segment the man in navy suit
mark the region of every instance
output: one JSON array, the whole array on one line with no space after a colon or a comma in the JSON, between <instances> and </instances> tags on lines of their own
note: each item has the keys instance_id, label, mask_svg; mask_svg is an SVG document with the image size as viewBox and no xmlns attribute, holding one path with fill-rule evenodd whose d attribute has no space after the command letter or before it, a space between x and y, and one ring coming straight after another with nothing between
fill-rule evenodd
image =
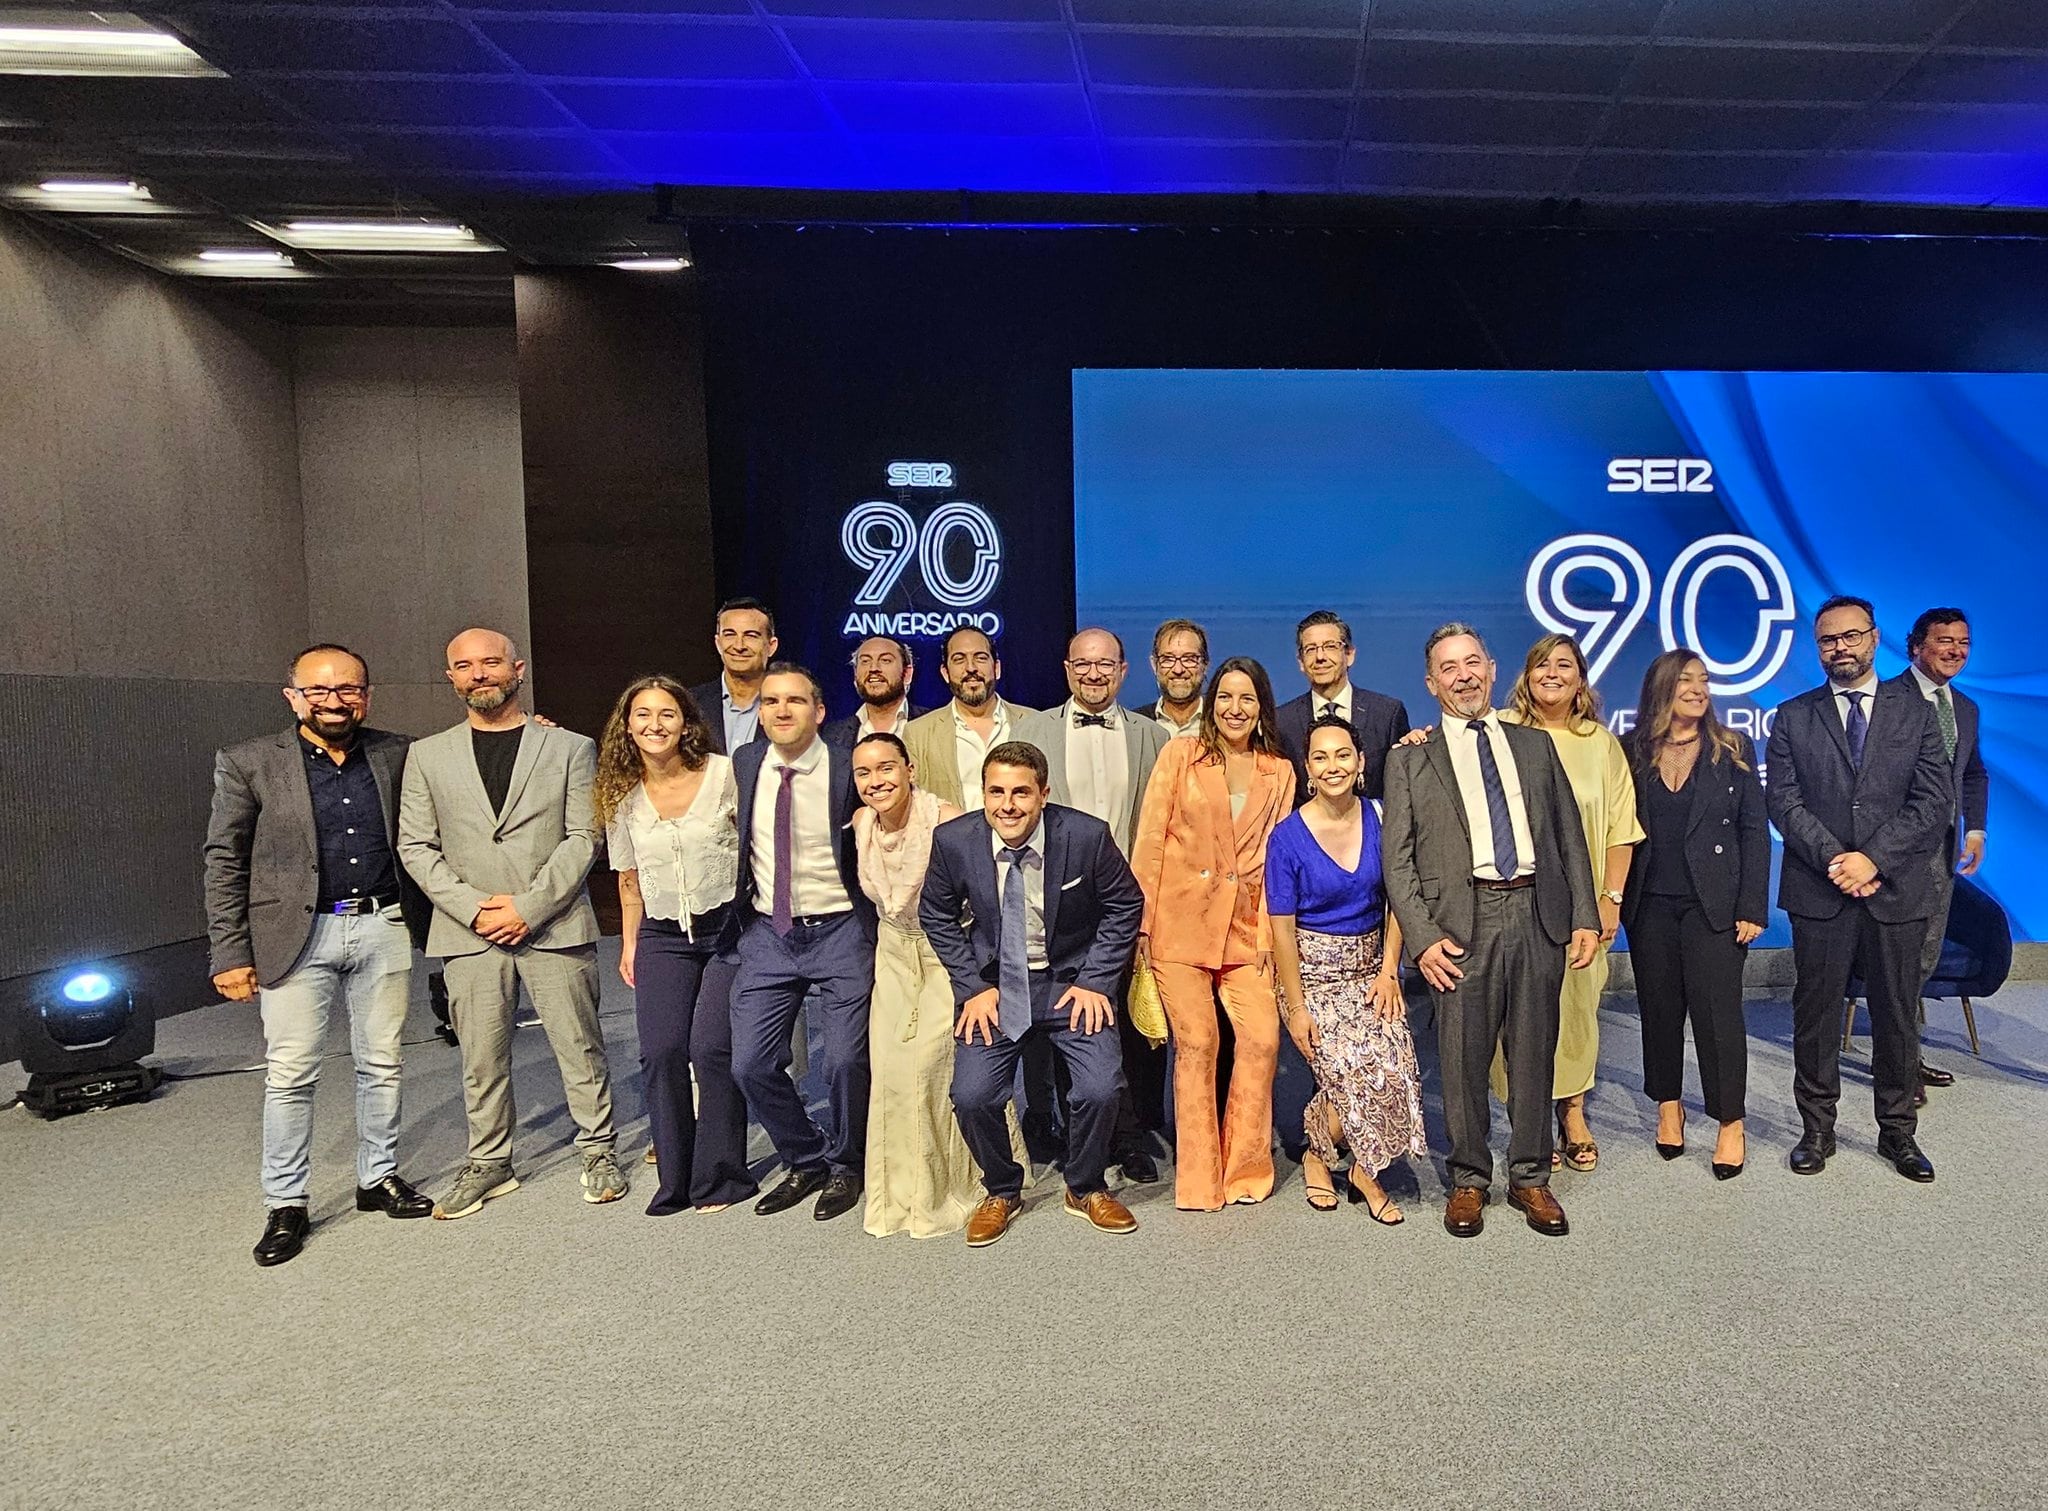
<instances>
[{"instance_id":1,"label":"man in navy suit","mask_svg":"<svg viewBox=\"0 0 2048 1511\"><path fill-rule=\"evenodd\" d=\"M915 672L910 646L890 636L871 636L858 644L851 660L854 689L861 703L855 713L826 723L823 738L850 751L857 744L874 733L892 733L901 738L905 725L932 710L912 703L909 692Z\"/></svg>"},{"instance_id":2,"label":"man in navy suit","mask_svg":"<svg viewBox=\"0 0 2048 1511\"><path fill-rule=\"evenodd\" d=\"M964 1139L980 1166L988 1194L969 1220L967 1243L978 1248L999 1240L1020 1211L1024 1170L1011 1156L1005 1115L1024 1042L1035 1035L1048 1036L1070 1072L1064 1208L1107 1233L1135 1230L1135 1218L1105 1187L1104 1175L1125 1085L1113 1001L1132 959L1144 906L1142 890L1104 822L1049 802L1049 763L1036 744L1012 740L991 748L982 767L982 812L963 815L936 829L919 914L934 952L947 970L959 1010L952 1099Z\"/></svg>"},{"instance_id":3,"label":"man in navy suit","mask_svg":"<svg viewBox=\"0 0 2048 1511\"><path fill-rule=\"evenodd\" d=\"M1932 1181L1935 1169L1916 1143L1918 965L1933 902L1932 859L1953 816L1953 780L1932 705L1914 691L1878 681L1872 668L1879 637L1869 602L1836 596L1822 605L1813 631L1827 682L1780 705L1767 749L1767 808L1784 841L1778 901L1792 919L1794 950L1794 1092L1805 1132L1789 1159L1795 1173L1819 1173L1835 1149L1842 1002L1852 973L1865 982L1872 1024L1872 1074L1880 1154L1909 1180Z\"/></svg>"},{"instance_id":4,"label":"man in navy suit","mask_svg":"<svg viewBox=\"0 0 2048 1511\"><path fill-rule=\"evenodd\" d=\"M721 675L689 689L709 727L712 748L719 753L731 755L744 745L763 740L758 699L762 679L778 648L773 613L765 603L754 597L736 597L721 603L715 619L714 647L721 659Z\"/></svg>"},{"instance_id":5,"label":"man in navy suit","mask_svg":"<svg viewBox=\"0 0 2048 1511\"><path fill-rule=\"evenodd\" d=\"M862 1193L869 1090L868 1025L876 926L875 910L859 885L851 818L857 806L847 753L822 739L822 694L809 671L786 662L768 666L758 694L763 740L744 744L734 754L739 840L734 946L738 963L731 1003L734 1076L789 1173L757 1202L755 1210L766 1216L788 1209L816 1190L815 1218L826 1221L858 1206ZM828 1126L816 1126L791 1078L792 1031L807 992L817 990L823 1023L822 1074L828 1089Z\"/></svg>"},{"instance_id":6,"label":"man in navy suit","mask_svg":"<svg viewBox=\"0 0 2048 1511\"><path fill-rule=\"evenodd\" d=\"M1353 685L1348 678L1357 653L1348 624L1331 611L1319 609L1303 618L1297 626L1297 658L1310 690L1278 708L1274 718L1281 745L1296 769L1296 807L1306 804L1310 795L1305 762L1308 731L1316 719L1332 712L1353 724L1365 759L1365 797L1377 800L1384 796L1384 775L1387 753L1411 728L1405 704L1392 697Z\"/></svg>"}]
</instances>

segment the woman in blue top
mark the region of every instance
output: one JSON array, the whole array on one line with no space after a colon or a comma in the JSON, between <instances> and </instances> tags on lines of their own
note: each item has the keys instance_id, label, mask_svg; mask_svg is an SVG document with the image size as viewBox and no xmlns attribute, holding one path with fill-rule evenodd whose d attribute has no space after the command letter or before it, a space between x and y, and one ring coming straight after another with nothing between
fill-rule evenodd
<instances>
[{"instance_id":1,"label":"woman in blue top","mask_svg":"<svg viewBox=\"0 0 2048 1511\"><path fill-rule=\"evenodd\" d=\"M1404 1215L1375 1177L1398 1157L1426 1154L1416 1058L1398 975L1400 927L1385 905L1377 811L1358 796L1364 762L1354 727L1334 714L1319 718L1308 732L1305 762L1313 798L1274 829L1266 855L1266 894L1287 1029L1313 1070L1319 1090L1306 1109L1303 1169L1309 1205L1322 1212L1338 1206L1332 1170L1341 1140L1351 1151L1349 1194L1384 1225L1400 1223Z\"/></svg>"}]
</instances>

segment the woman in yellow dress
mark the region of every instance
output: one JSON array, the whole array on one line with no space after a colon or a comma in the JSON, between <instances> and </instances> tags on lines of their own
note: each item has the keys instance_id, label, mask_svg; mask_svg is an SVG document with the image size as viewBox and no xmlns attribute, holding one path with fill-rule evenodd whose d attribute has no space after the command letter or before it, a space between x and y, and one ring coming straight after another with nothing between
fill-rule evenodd
<instances>
[{"instance_id":1,"label":"woman in yellow dress","mask_svg":"<svg viewBox=\"0 0 2048 1511\"><path fill-rule=\"evenodd\" d=\"M1565 972L1553 1082L1559 1132L1553 1163L1588 1172L1597 1165L1598 1150L1585 1116L1584 1101L1594 1082L1598 1053L1598 1004L1609 974L1608 950L1620 925L1621 902L1633 847L1645 837L1637 816L1633 775L1623 746L1601 721L1601 701L1589 681L1587 663L1576 641L1569 635L1549 633L1532 646L1501 717L1545 730L1552 736L1578 806L1599 900L1602 948L1590 968ZM1491 1077L1494 1094L1505 1101L1507 1092L1504 1061L1496 1048Z\"/></svg>"}]
</instances>

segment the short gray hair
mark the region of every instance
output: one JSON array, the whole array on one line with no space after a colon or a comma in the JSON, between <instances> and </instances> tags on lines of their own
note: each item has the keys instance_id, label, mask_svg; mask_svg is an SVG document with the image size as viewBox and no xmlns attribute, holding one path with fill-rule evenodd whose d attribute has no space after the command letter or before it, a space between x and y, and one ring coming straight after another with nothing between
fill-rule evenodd
<instances>
[{"instance_id":1,"label":"short gray hair","mask_svg":"<svg viewBox=\"0 0 2048 1511\"><path fill-rule=\"evenodd\" d=\"M1424 650L1425 675L1433 674L1433 654L1437 645L1446 639L1469 635L1490 658L1490 652L1482 635L1476 628L1467 622L1454 620L1441 624L1428 636Z\"/></svg>"}]
</instances>

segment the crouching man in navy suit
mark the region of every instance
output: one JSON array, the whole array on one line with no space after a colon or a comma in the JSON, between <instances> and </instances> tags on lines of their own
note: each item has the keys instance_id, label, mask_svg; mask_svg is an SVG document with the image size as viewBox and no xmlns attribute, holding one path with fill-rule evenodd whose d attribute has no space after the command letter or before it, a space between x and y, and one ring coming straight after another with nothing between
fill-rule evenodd
<instances>
[{"instance_id":1,"label":"crouching man in navy suit","mask_svg":"<svg viewBox=\"0 0 2048 1511\"><path fill-rule=\"evenodd\" d=\"M1071 1076L1065 1164L1065 1209L1110 1234L1134 1231L1136 1220L1105 1187L1104 1174L1125 1085L1113 1001L1133 954L1145 902L1139 885L1103 821L1048 801L1050 769L1036 745L1012 740L991 748L982 766L982 809L940 825L935 832L919 913L933 950L948 972L959 1011L952 1099L964 1139L981 1169L987 1194L967 1225L968 1246L986 1246L1001 1238L1020 1211L1024 1169L1012 1158L1005 1114L1024 1040L1035 1034L1048 1036Z\"/></svg>"}]
</instances>

